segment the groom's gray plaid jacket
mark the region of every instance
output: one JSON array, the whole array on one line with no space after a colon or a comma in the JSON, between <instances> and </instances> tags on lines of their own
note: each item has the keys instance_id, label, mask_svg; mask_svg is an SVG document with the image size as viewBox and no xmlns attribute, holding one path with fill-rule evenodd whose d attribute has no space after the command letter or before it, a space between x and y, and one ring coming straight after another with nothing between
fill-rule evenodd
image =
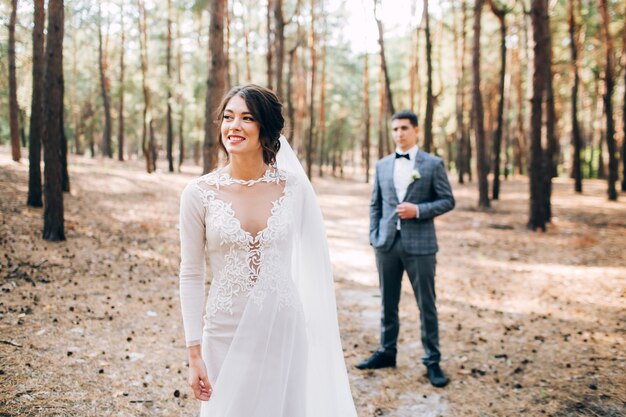
<instances>
[{"instance_id":1,"label":"groom's gray plaid jacket","mask_svg":"<svg viewBox=\"0 0 626 417\"><path fill-rule=\"evenodd\" d=\"M408 253L415 255L427 255L436 253L438 249L433 218L453 209L455 202L442 159L419 150L415 157L414 168L419 171L421 178L415 180L408 186L404 202L410 202L418 205L420 218L401 220L401 237L404 250ZM378 161L376 165L376 170L370 207L370 243L376 249L382 251L390 250L396 234L398 216L395 208L399 203L393 180L395 155L393 154Z\"/></svg>"}]
</instances>

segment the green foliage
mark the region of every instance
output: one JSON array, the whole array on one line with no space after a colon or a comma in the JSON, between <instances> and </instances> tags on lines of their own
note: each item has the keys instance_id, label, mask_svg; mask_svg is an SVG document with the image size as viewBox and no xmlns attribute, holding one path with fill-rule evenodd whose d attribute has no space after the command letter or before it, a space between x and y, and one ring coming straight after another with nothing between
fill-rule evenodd
<instances>
[{"instance_id":1,"label":"green foliage","mask_svg":"<svg viewBox=\"0 0 626 417\"><path fill-rule=\"evenodd\" d=\"M155 121L158 142L164 143L167 88L171 88L176 136L181 110L185 111L184 134L187 147L203 139L208 50L208 0L172 0L173 24L172 76L168 81L166 74L166 2L146 1L148 28L148 82L150 90L151 114ZM327 58L326 91L326 146L337 146L344 150L360 144L364 132L363 79L363 57L344 36L344 26L351 11L344 2L321 18L317 26L319 41L326 43ZM64 56L66 123L71 144L79 123L84 122L93 130L95 139L99 142L103 116L98 59L98 4L89 0L66 0L66 28ZM457 131L455 114L457 79L455 64L453 28L460 25L460 1L444 2L431 14L433 85L436 101L434 120L435 147L440 150L446 149L446 141ZM266 8L251 0L231 0L230 5L230 78L232 83L243 83L246 77L244 26L249 32L251 82L266 85ZM414 59L419 65L419 97L415 96L414 109L423 121L426 89L426 66L424 34L420 31L419 49L415 50L414 28L387 28L385 34L386 56L396 109L410 107L410 71ZM595 0L581 0L579 23L584 42L579 54L581 83L581 127L587 139L591 137L596 119L597 86L604 69L604 53L600 33L600 18ZM142 127L143 98L139 46L138 10L135 2L124 2L125 52L125 137L131 149L138 150ZM569 128L568 109L572 78L571 73L567 13L568 1L551 2L550 18L553 37L554 88L560 112L558 128L563 143L567 144ZM117 109L121 92L119 63L121 26L120 0L102 1L102 23L113 117L113 139L117 136ZM481 87L487 112L496 99L500 67L499 22L486 6L483 12L481 72L483 83ZM18 100L23 109L30 112L32 5L20 1L17 32ZM522 62L522 68L512 68L509 54L509 73L522 73L524 95L532 76L526 59L526 24L521 2L497 0L510 9L506 42L509 50L518 54ZM0 31L0 144L8 140L8 97L7 30ZM286 27L286 51L295 46L296 22L301 23L304 34L299 53L305 68L310 68L307 45L310 13L309 2L302 2L300 12ZM375 147L377 138L379 65L377 51L369 55L372 143ZM618 66L624 25L624 8L621 1L611 0L611 28ZM471 63L472 11L469 6L467 28L465 120L469 120L470 110L469 104ZM514 123L519 112L527 119L527 107L518 109L514 99L504 117L509 124ZM0 22L5 29L9 13L9 2L0 2ZM293 17L297 0L284 0L285 20ZM82 110L91 105L95 112L89 121L81 120ZM182 58L182 83L178 82L177 54L180 47ZM615 97L621 97L624 87L619 84ZM288 76L288 55L283 73ZM368 36L377 36L373 26ZM321 73L321 59L317 68Z\"/></svg>"}]
</instances>

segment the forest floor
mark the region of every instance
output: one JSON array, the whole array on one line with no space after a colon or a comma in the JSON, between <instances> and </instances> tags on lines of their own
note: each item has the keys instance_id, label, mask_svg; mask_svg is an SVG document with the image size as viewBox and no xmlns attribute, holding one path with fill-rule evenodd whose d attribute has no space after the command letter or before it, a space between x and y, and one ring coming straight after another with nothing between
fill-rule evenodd
<instances>
[{"instance_id":1,"label":"forest floor","mask_svg":"<svg viewBox=\"0 0 626 417\"><path fill-rule=\"evenodd\" d=\"M618 202L607 202L605 181L585 181L583 195L574 195L571 180L561 178L554 180L553 222L545 234L525 230L528 208L528 180L517 177L503 183L501 197L489 212L476 211L476 184L452 184L457 202L455 210L436 220L441 250L438 255L437 287L443 366L452 382L444 389L430 387L420 361L419 313L406 279L401 304L401 328L397 369L361 372L353 367L377 347L380 299L373 253L367 242L370 185L327 177L313 180L325 215L335 275L341 333L353 392L359 416L421 417L440 416L626 416L626 195ZM186 356L178 299L178 198L185 184L201 171L196 167L184 167L182 174L144 173L142 163L71 157L71 193L65 197L66 241L58 244L41 240L42 210L26 207L28 165L12 163L6 146L0 149L0 416L79 416L195 416L198 406L186 384Z\"/></svg>"}]
</instances>

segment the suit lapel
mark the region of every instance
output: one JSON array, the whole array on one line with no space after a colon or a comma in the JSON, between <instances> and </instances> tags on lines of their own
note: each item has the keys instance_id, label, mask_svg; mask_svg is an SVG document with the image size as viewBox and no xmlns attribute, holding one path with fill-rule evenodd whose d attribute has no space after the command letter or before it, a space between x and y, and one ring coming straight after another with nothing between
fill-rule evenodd
<instances>
[{"instance_id":1,"label":"suit lapel","mask_svg":"<svg viewBox=\"0 0 626 417\"><path fill-rule=\"evenodd\" d=\"M396 204L400 203L399 202L397 196L395 185L394 176L394 170L395 158L389 158L389 163L388 163L386 168L387 174L387 178L389 178L389 184L392 197L392 201Z\"/></svg>"},{"instance_id":2,"label":"suit lapel","mask_svg":"<svg viewBox=\"0 0 626 417\"><path fill-rule=\"evenodd\" d=\"M422 151L418 149L413 167L414 170L419 170L420 172L419 167L423 167L423 163L424 159ZM409 194L419 181L420 180L414 180L408 185L404 200L402 201L406 201L406 200L409 195Z\"/></svg>"}]
</instances>

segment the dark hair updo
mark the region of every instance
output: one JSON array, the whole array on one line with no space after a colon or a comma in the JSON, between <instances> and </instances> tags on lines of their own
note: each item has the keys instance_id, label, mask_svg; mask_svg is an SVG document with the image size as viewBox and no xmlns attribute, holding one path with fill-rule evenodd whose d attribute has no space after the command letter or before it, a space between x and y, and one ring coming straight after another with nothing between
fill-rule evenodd
<instances>
[{"instance_id":1,"label":"dark hair updo","mask_svg":"<svg viewBox=\"0 0 626 417\"><path fill-rule=\"evenodd\" d=\"M218 120L220 124L224 114L225 109L229 101L236 95L244 99L249 110L254 118L260 125L259 141L263 152L263 159L265 164L274 164L276 160L276 156L280 148L280 143L279 139L285 123L282 113L282 104L274 92L266 88L252 84L248 84L241 86L236 86L230 89L224 97L219 107ZM219 144L222 150L228 155L226 148L221 138L221 128Z\"/></svg>"}]
</instances>

